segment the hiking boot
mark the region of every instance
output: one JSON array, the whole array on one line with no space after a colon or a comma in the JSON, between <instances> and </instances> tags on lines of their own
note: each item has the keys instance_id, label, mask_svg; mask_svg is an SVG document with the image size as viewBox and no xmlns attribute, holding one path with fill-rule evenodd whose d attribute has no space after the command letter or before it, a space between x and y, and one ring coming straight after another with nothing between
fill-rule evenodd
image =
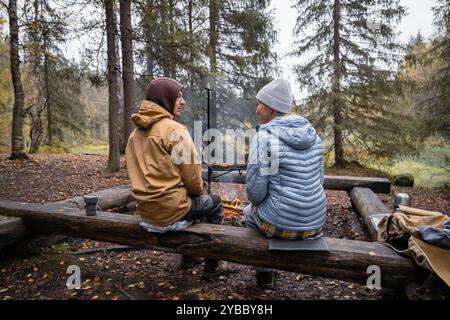
<instances>
[{"instance_id":1,"label":"hiking boot","mask_svg":"<svg viewBox=\"0 0 450 320\"><path fill-rule=\"evenodd\" d=\"M203 273L203 279L208 280L212 280L216 278L221 275L227 274L230 270L229 266L228 265L225 261L213 260L206 259L204 268Z\"/></svg>"},{"instance_id":2,"label":"hiking boot","mask_svg":"<svg viewBox=\"0 0 450 320\"><path fill-rule=\"evenodd\" d=\"M270 290L274 289L274 276L273 278L274 272L272 271L259 271L257 270L256 272L257 286L262 289L266 290Z\"/></svg>"},{"instance_id":3,"label":"hiking boot","mask_svg":"<svg viewBox=\"0 0 450 320\"><path fill-rule=\"evenodd\" d=\"M182 255L180 264L180 268L183 269L190 269L202 263L203 262L203 258L196 257L190 256Z\"/></svg>"}]
</instances>

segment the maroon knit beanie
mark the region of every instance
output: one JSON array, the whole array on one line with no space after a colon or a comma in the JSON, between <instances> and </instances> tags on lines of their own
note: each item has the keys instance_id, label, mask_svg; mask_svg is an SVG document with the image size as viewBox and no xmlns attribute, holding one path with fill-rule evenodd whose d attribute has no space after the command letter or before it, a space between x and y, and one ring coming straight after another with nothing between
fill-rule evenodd
<instances>
[{"instance_id":1,"label":"maroon knit beanie","mask_svg":"<svg viewBox=\"0 0 450 320\"><path fill-rule=\"evenodd\" d=\"M153 80L149 83L146 89L146 99L155 103L159 105L165 109L172 114L174 109L175 103L183 87L179 82L171 78L164 77L160 77Z\"/></svg>"}]
</instances>

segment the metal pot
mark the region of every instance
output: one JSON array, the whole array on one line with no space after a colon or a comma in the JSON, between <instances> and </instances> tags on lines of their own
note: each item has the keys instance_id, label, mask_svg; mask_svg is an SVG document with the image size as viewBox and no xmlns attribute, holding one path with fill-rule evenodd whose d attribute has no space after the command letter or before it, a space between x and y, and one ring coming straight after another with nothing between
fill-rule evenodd
<instances>
[{"instance_id":1,"label":"metal pot","mask_svg":"<svg viewBox=\"0 0 450 320\"><path fill-rule=\"evenodd\" d=\"M395 195L394 208L394 209L398 209L400 205L411 207L411 199L409 195L405 193L398 193Z\"/></svg>"}]
</instances>

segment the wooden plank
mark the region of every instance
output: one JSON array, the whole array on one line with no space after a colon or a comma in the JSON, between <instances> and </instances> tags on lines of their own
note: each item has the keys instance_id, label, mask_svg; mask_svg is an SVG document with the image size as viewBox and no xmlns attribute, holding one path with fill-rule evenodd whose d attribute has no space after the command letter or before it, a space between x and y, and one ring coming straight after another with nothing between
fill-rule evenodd
<instances>
[{"instance_id":1,"label":"wooden plank","mask_svg":"<svg viewBox=\"0 0 450 320\"><path fill-rule=\"evenodd\" d=\"M26 233L26 229L24 224L21 218L9 217L0 217L0 249L7 245L20 240L24 237Z\"/></svg>"},{"instance_id":2,"label":"wooden plank","mask_svg":"<svg viewBox=\"0 0 450 320\"><path fill-rule=\"evenodd\" d=\"M363 187L368 188L377 193L390 194L391 184L389 180L385 178L365 177L337 176L332 176L326 175L324 178L324 188L328 190L340 190L350 192L355 187ZM224 174L224 172L213 172L211 181L214 182L228 183L245 184L246 176L246 171L234 171ZM207 170L204 169L202 173L203 180L207 182L208 175Z\"/></svg>"},{"instance_id":3,"label":"wooden plank","mask_svg":"<svg viewBox=\"0 0 450 320\"><path fill-rule=\"evenodd\" d=\"M378 238L378 224L381 219L386 216L391 214L393 210L389 210L381 201L373 191L367 188L355 187L350 192L350 197L352 202L363 219L365 224L369 231L372 238L376 241Z\"/></svg>"},{"instance_id":4,"label":"wooden plank","mask_svg":"<svg viewBox=\"0 0 450 320\"><path fill-rule=\"evenodd\" d=\"M268 240L254 230L239 227L223 226L216 232L217 225L200 224L194 225L184 231L161 234L148 233L139 226L140 217L109 213L104 213L91 217L85 216L84 211L70 209L59 206L47 206L31 204L22 204L10 201L0 201L0 213L9 216L21 217L28 228L41 232L65 235L123 244L136 247L220 259L243 264L289 271L356 282L365 284L368 277L367 268L372 265L380 266L382 287L402 287L416 280L418 276L418 269L412 260L400 256L389 248L378 243L326 238L330 252L302 252L268 251Z\"/></svg>"}]
</instances>

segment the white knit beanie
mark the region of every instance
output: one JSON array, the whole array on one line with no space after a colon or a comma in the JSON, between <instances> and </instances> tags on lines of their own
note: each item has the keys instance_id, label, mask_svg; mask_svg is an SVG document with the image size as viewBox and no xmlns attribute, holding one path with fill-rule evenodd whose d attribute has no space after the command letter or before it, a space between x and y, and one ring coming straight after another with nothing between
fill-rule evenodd
<instances>
[{"instance_id":1,"label":"white knit beanie","mask_svg":"<svg viewBox=\"0 0 450 320\"><path fill-rule=\"evenodd\" d=\"M274 80L262 88L257 94L256 98L263 103L272 109L273 109L282 113L290 113L292 108L293 100L290 84L285 78L279 78Z\"/></svg>"}]
</instances>

